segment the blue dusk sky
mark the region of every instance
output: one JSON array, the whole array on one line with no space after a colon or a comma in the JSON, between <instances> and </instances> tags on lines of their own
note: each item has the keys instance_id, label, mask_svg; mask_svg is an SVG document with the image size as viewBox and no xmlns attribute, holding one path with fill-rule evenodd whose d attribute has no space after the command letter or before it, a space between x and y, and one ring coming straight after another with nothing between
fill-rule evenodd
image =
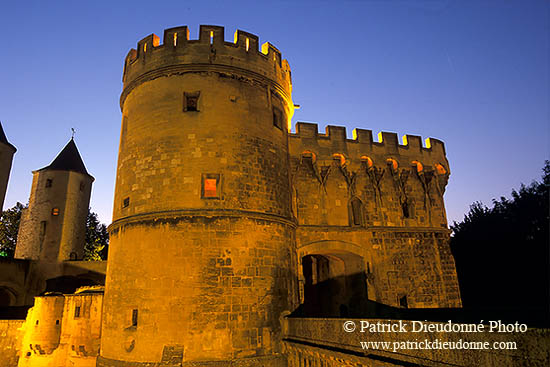
<instances>
[{"instance_id":1,"label":"blue dusk sky","mask_svg":"<svg viewBox=\"0 0 550 367\"><path fill-rule=\"evenodd\" d=\"M110 224L121 119L119 103L123 62L129 49L136 47L137 41L151 33L162 36L164 28L189 25L191 40L198 37L199 23L225 26L225 39L232 42L235 29L241 29L260 36L260 43L269 41L279 49L292 68L294 103L302 105L293 118L293 126L297 121L316 122L323 133L327 124L346 126L349 138L354 127L384 131L438 138L445 142L451 171L450 181L445 195L449 222L462 219L474 200L490 205L492 199L510 195L511 189L540 178L544 160L549 158L549 1L476 1L472 0L448 1L272 1L241 2L237 1L95 1L4 1L0 9L0 119L9 141L17 147L4 208L28 201L33 171L48 165L71 137L71 127L77 130L75 140L88 170L95 178L91 206L103 222Z\"/></svg>"}]
</instances>

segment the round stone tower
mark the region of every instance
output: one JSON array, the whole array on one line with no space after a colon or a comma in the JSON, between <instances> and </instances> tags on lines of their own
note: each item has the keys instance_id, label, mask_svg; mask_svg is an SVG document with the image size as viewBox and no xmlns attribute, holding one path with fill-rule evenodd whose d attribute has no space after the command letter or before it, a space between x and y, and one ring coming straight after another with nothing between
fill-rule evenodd
<instances>
[{"instance_id":1,"label":"round stone tower","mask_svg":"<svg viewBox=\"0 0 550 367\"><path fill-rule=\"evenodd\" d=\"M110 227L110 241L99 366L213 365L218 366L287 366L280 352L280 318L282 313L294 309L298 303L295 246L295 223L292 218L288 162L288 125L293 112L290 68L277 49L266 42L258 51L258 37L242 31L235 32L235 42L225 42L223 27L201 26L199 40L189 40L187 26L164 31L164 45L155 34L145 38L126 57L121 100L122 124L115 194L113 222Z\"/></svg>"},{"instance_id":2,"label":"round stone tower","mask_svg":"<svg viewBox=\"0 0 550 367\"><path fill-rule=\"evenodd\" d=\"M9 143L3 130L1 123L0 124L0 211L3 210L3 205L6 193L13 157L16 151L16 149L13 145Z\"/></svg>"},{"instance_id":3,"label":"round stone tower","mask_svg":"<svg viewBox=\"0 0 550 367\"><path fill-rule=\"evenodd\" d=\"M28 209L23 210L15 254L15 258L22 259L37 260L41 269L41 276L45 279L58 276L62 273L63 261L70 260L82 260L84 252L86 224L92 185L94 179L87 171L73 139L71 139L49 166L33 171L33 178Z\"/></svg>"}]
</instances>

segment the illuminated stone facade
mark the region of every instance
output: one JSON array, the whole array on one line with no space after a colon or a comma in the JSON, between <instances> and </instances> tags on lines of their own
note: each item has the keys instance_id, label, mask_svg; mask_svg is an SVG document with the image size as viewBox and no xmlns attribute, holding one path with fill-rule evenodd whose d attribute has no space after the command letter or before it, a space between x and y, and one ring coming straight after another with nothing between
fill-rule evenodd
<instances>
[{"instance_id":1,"label":"illuminated stone facade","mask_svg":"<svg viewBox=\"0 0 550 367\"><path fill-rule=\"evenodd\" d=\"M105 298L99 366L153 365L175 361L188 365L208 362L218 366L286 366L281 347L280 316L292 312L302 303L300 312L336 316L362 313L371 301L405 307L459 307L460 301L454 263L449 250L443 195L449 172L442 142L430 138L425 149L417 136L406 136L406 144L400 146L394 133L382 133L380 142L374 142L370 131L357 129L355 139L347 140L344 128L329 126L326 134L318 134L316 125L298 122L296 134L289 133L289 124L293 111L290 68L277 49L266 43L259 53L257 36L237 30L234 43L224 41L223 27L201 26L199 40L189 40L187 27L166 30L162 46L155 34L145 38L126 57L121 105L123 115Z\"/></svg>"},{"instance_id":2,"label":"illuminated stone facade","mask_svg":"<svg viewBox=\"0 0 550 367\"><path fill-rule=\"evenodd\" d=\"M418 136L405 136L401 145L395 133L382 133L375 143L371 131L356 129L351 140L343 127L328 126L325 134L319 133L316 124L298 123L294 134L289 131L294 109L290 67L275 47L265 43L259 52L257 36L237 30L234 42L225 42L223 27L201 26L198 40L189 40L187 26L165 30L163 45L155 34L144 38L125 60L121 101L122 123L105 293L65 295L55 294L37 297L19 336L22 340L18 366L88 366L111 367L148 366L263 366L312 365L340 366L339 358L330 363L285 339L290 335L285 315L329 317L368 317L373 305L422 308L457 307L461 305L453 258L450 253L443 195L450 171L442 141L428 138L425 148ZM78 241L78 232L64 245L61 229L46 254L40 245L39 218L53 213L36 204L31 193L31 206L25 215L21 235L22 247L17 249L17 257L37 260L49 258L66 272L71 263L80 270L92 268L69 261ZM35 171L32 193L42 198L51 174L55 182L63 181L76 195L53 195L51 200L61 200L76 211L69 226L81 221L79 208L88 200L79 190L93 180L86 172Z\"/></svg>"}]
</instances>

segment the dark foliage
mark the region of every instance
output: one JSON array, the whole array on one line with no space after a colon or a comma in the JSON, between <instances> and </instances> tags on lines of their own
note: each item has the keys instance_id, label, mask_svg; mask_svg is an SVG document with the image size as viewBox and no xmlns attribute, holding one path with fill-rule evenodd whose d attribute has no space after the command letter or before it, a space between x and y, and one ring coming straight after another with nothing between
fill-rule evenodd
<instances>
[{"instance_id":1,"label":"dark foliage","mask_svg":"<svg viewBox=\"0 0 550 367\"><path fill-rule=\"evenodd\" d=\"M4 257L13 258L15 251L19 226L22 212L27 207L20 203L18 201L15 206L2 212L0 219L0 257Z\"/></svg>"},{"instance_id":2,"label":"dark foliage","mask_svg":"<svg viewBox=\"0 0 550 367\"><path fill-rule=\"evenodd\" d=\"M86 225L86 242L84 250L84 260L92 261L105 260L107 259L107 255L109 238L106 225L99 222L97 214L89 210L88 213Z\"/></svg>"},{"instance_id":3,"label":"dark foliage","mask_svg":"<svg viewBox=\"0 0 550 367\"><path fill-rule=\"evenodd\" d=\"M451 242L451 249L455 259L464 308L477 309L516 310L518 318L531 312L546 316L550 314L550 299L549 233L550 211L549 206L550 162L546 160L542 182L534 182L528 186L522 185L518 191L513 190L511 200L504 197L493 201L493 207L489 208L478 202L474 203L462 222L452 224L453 235Z\"/></svg>"},{"instance_id":4,"label":"dark foliage","mask_svg":"<svg viewBox=\"0 0 550 367\"><path fill-rule=\"evenodd\" d=\"M86 242L84 252L84 260L105 260L107 257L107 252L109 239L107 229L105 225L99 222L97 214L89 210L86 223ZM2 212L0 219L0 257L13 258L15 251L22 211L27 207L18 202L15 206Z\"/></svg>"}]
</instances>

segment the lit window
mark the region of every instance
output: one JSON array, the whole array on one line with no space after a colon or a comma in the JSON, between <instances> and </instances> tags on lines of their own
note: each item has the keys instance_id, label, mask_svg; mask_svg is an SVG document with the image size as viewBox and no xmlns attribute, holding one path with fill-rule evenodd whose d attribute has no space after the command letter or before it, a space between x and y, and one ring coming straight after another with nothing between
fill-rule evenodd
<instances>
[{"instance_id":1,"label":"lit window","mask_svg":"<svg viewBox=\"0 0 550 367\"><path fill-rule=\"evenodd\" d=\"M203 174L202 179L202 186L201 190L202 198L212 199L216 199L221 197L220 192L220 174Z\"/></svg>"},{"instance_id":2,"label":"lit window","mask_svg":"<svg viewBox=\"0 0 550 367\"><path fill-rule=\"evenodd\" d=\"M59 208L53 208L51 214L54 216L58 216L60 211L59 212Z\"/></svg>"},{"instance_id":3,"label":"lit window","mask_svg":"<svg viewBox=\"0 0 550 367\"><path fill-rule=\"evenodd\" d=\"M190 93L186 92L184 94L184 112L198 112L199 110L199 100L200 92L194 92Z\"/></svg>"}]
</instances>

